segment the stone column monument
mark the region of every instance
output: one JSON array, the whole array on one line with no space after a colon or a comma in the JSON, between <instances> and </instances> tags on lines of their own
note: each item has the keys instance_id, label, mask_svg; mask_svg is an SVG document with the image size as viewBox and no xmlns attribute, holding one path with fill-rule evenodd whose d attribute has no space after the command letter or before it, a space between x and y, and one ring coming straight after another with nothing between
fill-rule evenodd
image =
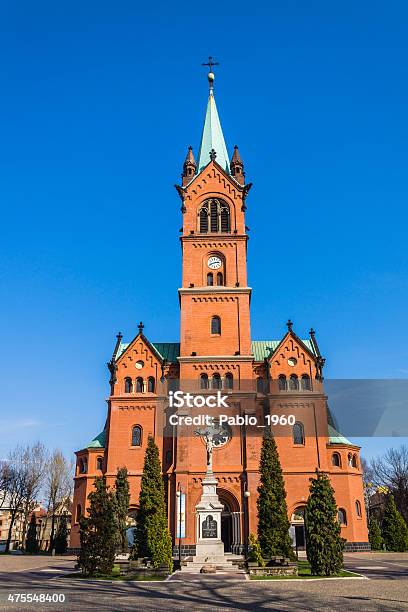
<instances>
[{"instance_id":1,"label":"stone column monument","mask_svg":"<svg viewBox=\"0 0 408 612\"><path fill-rule=\"evenodd\" d=\"M217 486L218 482L213 473L212 466L212 456L214 444L214 439L215 431L210 428L203 431L196 431L196 434L201 436L205 442L207 453L207 467L205 476L202 482L203 491L199 502L196 506L197 534L196 555L194 561L205 563L220 563L224 562L224 545L221 539L221 513L223 509L223 505L219 500L217 493Z\"/></svg>"},{"instance_id":2,"label":"stone column monument","mask_svg":"<svg viewBox=\"0 0 408 612\"><path fill-rule=\"evenodd\" d=\"M214 441L220 433L216 426L210 426L204 430L197 430L195 434L201 436L205 443L207 454L206 474L202 482L203 491L200 500L196 506L196 530L197 534L196 547L196 553L191 561L186 561L182 566L181 571L196 573L203 571L220 571L234 572L241 571L233 562L233 558L227 558L224 553L224 545L221 538L221 514L224 506L220 501L217 494L217 482L212 469L212 457Z\"/></svg>"}]
</instances>

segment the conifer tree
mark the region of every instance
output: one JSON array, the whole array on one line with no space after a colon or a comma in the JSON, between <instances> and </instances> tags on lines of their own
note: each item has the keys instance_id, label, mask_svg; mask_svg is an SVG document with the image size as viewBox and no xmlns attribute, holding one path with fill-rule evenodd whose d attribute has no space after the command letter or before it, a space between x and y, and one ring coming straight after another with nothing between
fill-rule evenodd
<instances>
[{"instance_id":1,"label":"conifer tree","mask_svg":"<svg viewBox=\"0 0 408 612\"><path fill-rule=\"evenodd\" d=\"M249 544L248 561L258 562L258 566L263 567L265 566L265 562L262 556L261 548L258 539L252 532L249 536Z\"/></svg>"},{"instance_id":2,"label":"conifer tree","mask_svg":"<svg viewBox=\"0 0 408 612\"><path fill-rule=\"evenodd\" d=\"M34 554L39 552L39 547L37 537L37 529L36 518L34 513L32 513L28 528L25 548L26 552Z\"/></svg>"},{"instance_id":3,"label":"conifer tree","mask_svg":"<svg viewBox=\"0 0 408 612\"><path fill-rule=\"evenodd\" d=\"M65 515L60 515L57 531L54 540L54 546L56 554L63 554L66 552L68 544L68 536L67 519Z\"/></svg>"},{"instance_id":4,"label":"conifer tree","mask_svg":"<svg viewBox=\"0 0 408 612\"><path fill-rule=\"evenodd\" d=\"M258 538L264 559L277 555L293 558L293 552L291 539L289 533L290 526L287 514L286 495L282 471L275 439L270 431L266 430L262 444L260 464L260 484L258 488L259 495L257 500L258 516Z\"/></svg>"},{"instance_id":5,"label":"conifer tree","mask_svg":"<svg viewBox=\"0 0 408 612\"><path fill-rule=\"evenodd\" d=\"M396 507L394 498L392 494L388 495L382 524L382 536L387 550L399 552L404 552L408 547L408 529L404 519Z\"/></svg>"},{"instance_id":6,"label":"conifer tree","mask_svg":"<svg viewBox=\"0 0 408 612\"><path fill-rule=\"evenodd\" d=\"M372 550L383 550L383 539L381 534L381 530L377 518L374 516L372 516L369 521L369 540Z\"/></svg>"},{"instance_id":7,"label":"conifer tree","mask_svg":"<svg viewBox=\"0 0 408 612\"><path fill-rule=\"evenodd\" d=\"M90 575L94 575L98 573L105 574L111 574L114 563L117 534L117 528L113 493L107 490L105 476L95 478L94 484L95 490L89 494L88 498L90 505L88 509L88 518L82 517L80 521L80 531L81 549L78 560L78 564L84 573Z\"/></svg>"},{"instance_id":8,"label":"conifer tree","mask_svg":"<svg viewBox=\"0 0 408 612\"><path fill-rule=\"evenodd\" d=\"M115 485L115 507L118 531L117 535L118 545L122 553L126 553L128 549L127 532L126 534L127 524L126 522L128 514L130 500L128 475L126 467L118 469Z\"/></svg>"},{"instance_id":9,"label":"conifer tree","mask_svg":"<svg viewBox=\"0 0 408 612\"><path fill-rule=\"evenodd\" d=\"M164 493L164 487L159 456L159 451L152 436L149 436L145 457L139 500L139 509L137 517L136 538L132 557L149 557L155 569L164 563L172 571L172 541L167 525L167 520Z\"/></svg>"},{"instance_id":10,"label":"conifer tree","mask_svg":"<svg viewBox=\"0 0 408 612\"><path fill-rule=\"evenodd\" d=\"M310 478L310 493L305 510L305 526L307 558L311 566L311 575L337 575L343 567L343 555L344 541L341 537L341 530L338 518L338 512L335 500L333 488L327 475L316 470L316 478Z\"/></svg>"}]
</instances>

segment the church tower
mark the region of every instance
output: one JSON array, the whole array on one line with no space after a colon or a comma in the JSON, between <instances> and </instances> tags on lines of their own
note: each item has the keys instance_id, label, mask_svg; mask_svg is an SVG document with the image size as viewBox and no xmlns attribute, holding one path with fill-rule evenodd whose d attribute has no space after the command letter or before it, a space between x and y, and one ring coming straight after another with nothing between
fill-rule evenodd
<instances>
[{"instance_id":1,"label":"church tower","mask_svg":"<svg viewBox=\"0 0 408 612\"><path fill-rule=\"evenodd\" d=\"M181 240L182 252L182 286L179 290L181 315L180 336L180 377L182 381L195 380L201 373L204 387L206 375L210 381L213 374L222 376L231 375L238 381L250 377L251 349L249 308L251 292L247 280L247 237L245 221L245 201L249 188L244 182L243 166L237 148L230 163L217 110L214 93L214 74L210 71L208 75L209 95L199 151L196 164L190 147L183 170L183 185L177 188L182 200L183 223ZM219 370L205 366L209 363L223 363L223 368Z\"/></svg>"}]
</instances>

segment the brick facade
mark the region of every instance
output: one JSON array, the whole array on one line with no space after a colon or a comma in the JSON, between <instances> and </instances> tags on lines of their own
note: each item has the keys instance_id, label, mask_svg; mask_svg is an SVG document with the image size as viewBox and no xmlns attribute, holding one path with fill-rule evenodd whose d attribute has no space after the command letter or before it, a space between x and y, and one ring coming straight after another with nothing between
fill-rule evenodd
<instances>
[{"instance_id":1,"label":"brick facade","mask_svg":"<svg viewBox=\"0 0 408 612\"><path fill-rule=\"evenodd\" d=\"M86 508L94 477L102 473L106 474L108 484L113 485L117 469L125 465L129 473L132 510L137 510L143 464L148 434L154 435L160 450L168 502L169 527L174 538L176 530L176 491L179 486L186 493L186 537L183 541L183 550L192 552L196 541L195 506L201 494L201 483L205 470L205 450L202 440L194 434L194 428L170 427L168 421L171 411L167 397L168 387L199 390L201 376L207 374L210 386L220 384L229 397L228 408L221 411L230 415L253 415L263 425L266 414L292 414L303 424L304 438L296 444L291 427L274 429L286 484L288 512L301 546L302 521L294 510L305 505L308 495L309 479L318 467L328 473L335 490L337 505L346 512L342 533L350 548L361 549L368 541L359 450L344 439L334 441L329 431L327 406L321 374L322 359L313 335L305 342L293 332L291 324L283 338L265 349L263 355L256 355L250 333L250 305L251 291L247 279L247 238L245 220L245 199L249 189L244 185L242 176L232 176L212 159L200 173L183 177L183 186L177 188L182 200L183 228L181 242L183 258L182 285L179 289L180 311L180 344L173 355L164 355L163 345L153 345L143 333L143 328L130 344L124 345L119 337L111 363L111 387L105 431L89 447L77 452L71 547L79 547L78 517ZM256 532L258 471L262 437L260 428L248 426L232 426L230 440L213 451L213 468L218 481L218 493L225 506L223 536L227 549L240 552L249 532ZM203 206L212 201L220 202L229 209L228 228L225 220L214 231L216 221L209 217L208 232L199 224ZM132 444L132 430L140 426L140 445ZM213 333L212 317L220 317L221 333ZM190 150L185 165L189 173L196 166ZM217 269L208 266L210 256L218 258ZM286 376L286 383L279 382L279 376Z\"/></svg>"}]
</instances>

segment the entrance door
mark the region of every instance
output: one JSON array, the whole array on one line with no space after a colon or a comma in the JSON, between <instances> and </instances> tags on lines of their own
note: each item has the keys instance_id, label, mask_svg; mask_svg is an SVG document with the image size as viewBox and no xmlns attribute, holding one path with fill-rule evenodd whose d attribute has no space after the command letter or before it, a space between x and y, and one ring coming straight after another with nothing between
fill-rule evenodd
<instances>
[{"instance_id":1,"label":"entrance door","mask_svg":"<svg viewBox=\"0 0 408 612\"><path fill-rule=\"evenodd\" d=\"M241 554L242 550L241 535L241 514L239 511L239 505L237 500L230 492L219 489L217 491L220 501L224 507L221 516L221 538L224 545L225 552L229 552L235 554Z\"/></svg>"},{"instance_id":2,"label":"entrance door","mask_svg":"<svg viewBox=\"0 0 408 612\"><path fill-rule=\"evenodd\" d=\"M305 548L305 538L304 525L295 525L295 531L296 545L298 550L304 550Z\"/></svg>"},{"instance_id":3,"label":"entrance door","mask_svg":"<svg viewBox=\"0 0 408 612\"><path fill-rule=\"evenodd\" d=\"M232 536L232 517L230 512L223 512L221 516L221 538L224 544L224 552L231 552Z\"/></svg>"}]
</instances>

